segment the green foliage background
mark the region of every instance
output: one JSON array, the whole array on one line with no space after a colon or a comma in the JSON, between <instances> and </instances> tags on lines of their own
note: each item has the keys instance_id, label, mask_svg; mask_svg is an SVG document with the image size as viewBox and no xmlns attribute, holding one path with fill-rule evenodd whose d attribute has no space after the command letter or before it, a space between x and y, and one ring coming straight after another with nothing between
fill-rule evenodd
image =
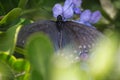
<instances>
[{"instance_id":1,"label":"green foliage background","mask_svg":"<svg viewBox=\"0 0 120 80\"><path fill-rule=\"evenodd\" d=\"M39 33L37 33L33 35L28 39L28 43L26 45L25 51L18 48L16 46L17 35L21 27L21 26L29 24L32 22L40 20L49 20L47 19L55 20L52 15L52 7L53 7L55 3L62 3L63 5L64 0L0 0L0 80L30 80L49 80L49 79L53 80L57 80L59 77L62 80L64 79L60 77L61 74L60 73L65 74L68 76L74 75L79 79L72 79L75 80L90 80L87 78L92 78L85 74L88 72L82 71L81 67L79 70L78 68L81 64L79 63L73 64L69 66L70 70L67 68L56 67L54 62L51 62L51 57L54 61L53 55L54 51L53 50L52 44L47 36L43 34ZM111 61L111 65L107 66L104 64L102 65L105 65L104 70L99 73L94 72L91 67L90 71L91 69L92 71L90 73L93 78L91 79L96 80L120 80L120 76L119 78L120 72L119 64L120 66L119 57L116 56L120 56L120 7L119 2L120 4L120 0L83 0L82 7L84 9L89 9L93 11L98 10L100 10L102 14L103 15L101 20L96 24L94 25L98 28L97 29L104 33L105 35L111 38L113 44L110 46L106 46L110 48L103 52L106 54L108 53L110 52L109 51L114 53L110 59L109 59L110 55L109 53L107 56L107 58L102 58L102 60L100 58L100 62L107 59ZM24 58L17 58L13 55L15 51L17 51L21 53L26 57ZM97 62L92 62L92 59L90 64L97 65ZM59 72L59 70L59 69L64 71L65 73ZM99 60L93 59L94 61L96 60L99 64ZM64 65L61 60L60 62L62 66L63 65ZM43 46L39 46L44 44L42 43L47 43ZM69 70L71 74L69 74L67 73ZM104 44L103 42L103 48L101 49L104 49ZM100 73L106 71L105 75L104 73ZM97 70L102 68L96 68ZM76 74L75 71L77 70L78 71ZM55 74L59 73L59 75L59 76L57 75ZM69 78L67 77L66 77L66 80ZM25 53L29 53L30 54L25 54ZM107 68L112 67L109 69ZM75 73L75 74L73 74L71 73Z\"/></svg>"}]
</instances>

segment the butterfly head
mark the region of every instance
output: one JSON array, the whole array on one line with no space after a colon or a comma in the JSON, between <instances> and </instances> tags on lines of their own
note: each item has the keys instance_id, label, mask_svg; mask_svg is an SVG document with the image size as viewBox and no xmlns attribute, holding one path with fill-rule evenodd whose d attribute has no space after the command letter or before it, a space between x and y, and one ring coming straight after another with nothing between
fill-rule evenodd
<instances>
[{"instance_id":1,"label":"butterfly head","mask_svg":"<svg viewBox=\"0 0 120 80\"><path fill-rule=\"evenodd\" d=\"M63 21L63 19L61 15L58 15L57 17L57 21Z\"/></svg>"}]
</instances>

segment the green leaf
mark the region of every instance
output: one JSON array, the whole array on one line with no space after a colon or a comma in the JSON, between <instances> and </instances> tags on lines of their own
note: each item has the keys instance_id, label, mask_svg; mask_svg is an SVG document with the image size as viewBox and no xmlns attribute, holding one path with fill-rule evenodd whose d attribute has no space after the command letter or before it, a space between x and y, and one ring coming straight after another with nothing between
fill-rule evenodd
<instances>
[{"instance_id":1,"label":"green leaf","mask_svg":"<svg viewBox=\"0 0 120 80\"><path fill-rule=\"evenodd\" d=\"M24 72L22 71L29 72L30 68L30 65L28 61L23 59L18 59L14 62L13 67L13 69L18 72Z\"/></svg>"},{"instance_id":2,"label":"green leaf","mask_svg":"<svg viewBox=\"0 0 120 80\"><path fill-rule=\"evenodd\" d=\"M25 50L22 48L16 46L15 48L15 52L19 53L23 55L25 55Z\"/></svg>"},{"instance_id":3,"label":"green leaf","mask_svg":"<svg viewBox=\"0 0 120 80\"><path fill-rule=\"evenodd\" d=\"M23 73L25 72L18 74L16 75L16 79L14 80L29 80L30 74L28 73Z\"/></svg>"},{"instance_id":4,"label":"green leaf","mask_svg":"<svg viewBox=\"0 0 120 80\"><path fill-rule=\"evenodd\" d=\"M8 55L5 53L1 52L0 55L0 61L5 61Z\"/></svg>"},{"instance_id":5,"label":"green leaf","mask_svg":"<svg viewBox=\"0 0 120 80\"><path fill-rule=\"evenodd\" d=\"M3 67L5 63L6 66L8 66L6 67L5 67L5 70L8 70L6 68L9 67L7 68L10 68L8 69L12 72L8 74L10 75L11 74L15 76L14 77L18 80L28 80L29 76L30 66L30 64L27 60L23 59L16 59L14 56L6 54L7 53L0 53L0 63L4 63L2 65ZM5 74L3 73L5 75L6 75L9 73L7 73L4 71L2 71L6 73ZM1 66L0 67L0 75L1 73ZM9 80L8 78L7 80ZM12 78L11 80L13 80Z\"/></svg>"},{"instance_id":6,"label":"green leaf","mask_svg":"<svg viewBox=\"0 0 120 80\"><path fill-rule=\"evenodd\" d=\"M1 51L4 52L9 52L9 54L13 54L16 42L16 40L18 32L22 25L21 25L24 21L25 20L21 20L20 22L7 30L7 32L3 33L0 34L0 53Z\"/></svg>"},{"instance_id":7,"label":"green leaf","mask_svg":"<svg viewBox=\"0 0 120 80\"><path fill-rule=\"evenodd\" d=\"M104 38L100 38L96 45L93 49L92 54L93 55L89 60L90 65L89 68L90 66L91 76L92 74L95 79L96 80L104 80L102 79L105 78L109 78L104 76L109 74L112 69L113 68L115 68L112 66L116 66L115 63L116 63L115 61L117 57L116 58L117 51L118 47L117 49L119 43L117 34L110 31L108 31L104 32L108 34L105 34L108 36ZM111 80L109 79L104 79L105 80ZM109 39L108 37L109 35ZM104 43L104 47L103 45ZM114 78L113 80L115 80Z\"/></svg>"},{"instance_id":8,"label":"green leaf","mask_svg":"<svg viewBox=\"0 0 120 80\"><path fill-rule=\"evenodd\" d=\"M17 59L13 56L11 56L6 53L0 53L0 75L1 73L0 79L5 80L13 80L14 78L14 74L11 67L12 67L13 64L16 60Z\"/></svg>"},{"instance_id":9,"label":"green leaf","mask_svg":"<svg viewBox=\"0 0 120 80\"><path fill-rule=\"evenodd\" d=\"M5 53L0 53L0 61L2 61L6 63L11 67L13 66L13 64L16 60L17 59L13 56L11 56Z\"/></svg>"},{"instance_id":10,"label":"green leaf","mask_svg":"<svg viewBox=\"0 0 120 80\"><path fill-rule=\"evenodd\" d=\"M16 8L18 6L19 0L0 0L0 15L4 15L14 8Z\"/></svg>"},{"instance_id":11,"label":"green leaf","mask_svg":"<svg viewBox=\"0 0 120 80\"><path fill-rule=\"evenodd\" d=\"M120 4L119 6L120 0L113 0L113 2L114 6L118 9L120 9Z\"/></svg>"},{"instance_id":12,"label":"green leaf","mask_svg":"<svg viewBox=\"0 0 120 80\"><path fill-rule=\"evenodd\" d=\"M20 0L19 5L18 3L18 7L23 9L26 5L28 1L29 0Z\"/></svg>"},{"instance_id":13,"label":"green leaf","mask_svg":"<svg viewBox=\"0 0 120 80\"><path fill-rule=\"evenodd\" d=\"M12 73L12 69L7 65L4 63L0 61L0 80L14 80L14 74Z\"/></svg>"},{"instance_id":14,"label":"green leaf","mask_svg":"<svg viewBox=\"0 0 120 80\"><path fill-rule=\"evenodd\" d=\"M4 16L0 22L0 27L2 27L2 25L10 23L19 17L22 11L22 9L20 8L15 8L13 9L9 12L9 13Z\"/></svg>"},{"instance_id":15,"label":"green leaf","mask_svg":"<svg viewBox=\"0 0 120 80\"><path fill-rule=\"evenodd\" d=\"M33 69L31 73L33 75L30 76L30 80L43 80L43 76L39 73L40 72L35 69Z\"/></svg>"},{"instance_id":16,"label":"green leaf","mask_svg":"<svg viewBox=\"0 0 120 80\"><path fill-rule=\"evenodd\" d=\"M47 19L55 19L53 18L52 9L55 3L64 2L64 0L29 0L26 6L26 10L25 8L22 12L22 16L23 15L29 18L30 19L35 20L36 21L42 19L40 20Z\"/></svg>"},{"instance_id":17,"label":"green leaf","mask_svg":"<svg viewBox=\"0 0 120 80\"><path fill-rule=\"evenodd\" d=\"M50 60L53 53L53 48L51 43L48 37L42 33L36 33L32 35L28 40L26 45L26 49L28 57L28 59L29 59L33 69L38 71L39 73L40 74L41 74L44 79L46 79L48 75L48 71L49 65ZM40 80L42 78L39 79L37 80ZM37 77L39 78L39 76Z\"/></svg>"}]
</instances>

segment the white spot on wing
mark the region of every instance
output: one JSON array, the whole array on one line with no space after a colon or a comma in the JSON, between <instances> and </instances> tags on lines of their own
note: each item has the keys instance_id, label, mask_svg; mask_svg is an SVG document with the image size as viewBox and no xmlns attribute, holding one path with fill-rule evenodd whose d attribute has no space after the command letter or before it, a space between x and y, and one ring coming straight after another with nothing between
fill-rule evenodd
<instances>
[{"instance_id":1,"label":"white spot on wing","mask_svg":"<svg viewBox=\"0 0 120 80\"><path fill-rule=\"evenodd\" d=\"M79 60L79 59L78 55L76 58L75 56L75 60Z\"/></svg>"},{"instance_id":2,"label":"white spot on wing","mask_svg":"<svg viewBox=\"0 0 120 80\"><path fill-rule=\"evenodd\" d=\"M79 51L79 55L83 52Z\"/></svg>"},{"instance_id":3,"label":"white spot on wing","mask_svg":"<svg viewBox=\"0 0 120 80\"><path fill-rule=\"evenodd\" d=\"M89 47L87 48L91 48L91 45L90 44L86 45Z\"/></svg>"},{"instance_id":4,"label":"white spot on wing","mask_svg":"<svg viewBox=\"0 0 120 80\"><path fill-rule=\"evenodd\" d=\"M83 45L84 50L86 47L86 45Z\"/></svg>"},{"instance_id":5,"label":"white spot on wing","mask_svg":"<svg viewBox=\"0 0 120 80\"><path fill-rule=\"evenodd\" d=\"M79 49L83 47L81 46L80 44Z\"/></svg>"},{"instance_id":6,"label":"white spot on wing","mask_svg":"<svg viewBox=\"0 0 120 80\"><path fill-rule=\"evenodd\" d=\"M24 45L24 40L22 42Z\"/></svg>"},{"instance_id":7,"label":"white spot on wing","mask_svg":"<svg viewBox=\"0 0 120 80\"><path fill-rule=\"evenodd\" d=\"M77 53L77 50L74 50L73 53Z\"/></svg>"}]
</instances>

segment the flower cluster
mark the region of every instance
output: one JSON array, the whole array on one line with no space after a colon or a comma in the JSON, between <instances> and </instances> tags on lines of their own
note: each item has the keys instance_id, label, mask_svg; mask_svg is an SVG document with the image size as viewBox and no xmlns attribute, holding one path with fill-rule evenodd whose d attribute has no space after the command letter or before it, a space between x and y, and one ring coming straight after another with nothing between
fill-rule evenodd
<instances>
[{"instance_id":1,"label":"flower cluster","mask_svg":"<svg viewBox=\"0 0 120 80\"><path fill-rule=\"evenodd\" d=\"M92 12L91 11L87 9L88 10L83 10L83 11L80 9L81 7L82 0L65 0L65 2L63 6L60 4L55 4L53 8L53 15L56 19L58 15L61 15L62 16L64 20L66 20L73 17L74 14L80 15L80 19L75 21L76 22L90 26L93 26L91 25L97 23L100 19L101 18L101 14L100 11L96 10L98 11Z\"/></svg>"}]
</instances>

